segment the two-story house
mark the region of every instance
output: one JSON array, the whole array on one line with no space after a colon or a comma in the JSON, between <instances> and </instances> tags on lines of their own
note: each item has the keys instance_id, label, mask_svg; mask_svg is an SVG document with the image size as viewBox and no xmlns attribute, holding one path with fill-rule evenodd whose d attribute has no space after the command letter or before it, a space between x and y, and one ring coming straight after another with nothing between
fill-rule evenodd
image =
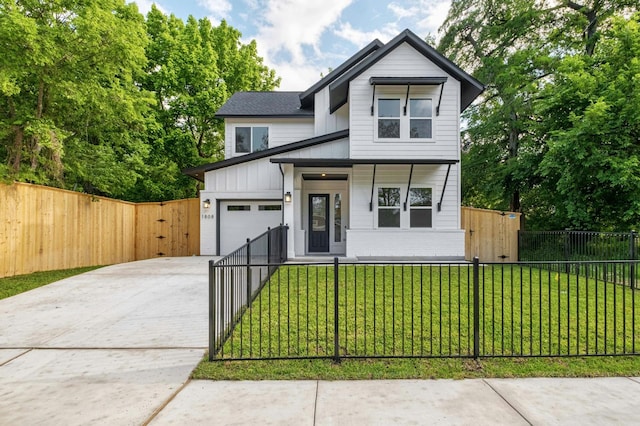
<instances>
[{"instance_id":1,"label":"two-story house","mask_svg":"<svg viewBox=\"0 0 640 426\"><path fill-rule=\"evenodd\" d=\"M225 160L185 170L186 174L205 182L201 195L201 254L206 255L223 255L241 246L246 240L282 223L289 225L288 242L289 257L325 254L353 257L422 257L439 259L464 257L464 232L460 226L460 114L483 90L483 85L447 59L408 29L386 44L375 40L304 92L243 92L234 94L216 114L225 119Z\"/></svg>"}]
</instances>

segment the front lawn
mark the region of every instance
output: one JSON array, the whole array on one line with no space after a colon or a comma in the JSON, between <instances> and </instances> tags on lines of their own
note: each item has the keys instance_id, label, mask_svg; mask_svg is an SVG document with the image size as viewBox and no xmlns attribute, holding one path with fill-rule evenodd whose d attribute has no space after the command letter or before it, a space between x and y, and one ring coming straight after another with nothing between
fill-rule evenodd
<instances>
[{"instance_id":1,"label":"front lawn","mask_svg":"<svg viewBox=\"0 0 640 426\"><path fill-rule=\"evenodd\" d=\"M9 297L34 289L65 278L100 268L102 266L94 266L90 267L86 267L63 270L47 271L10 277L0 278L0 300Z\"/></svg>"},{"instance_id":2,"label":"front lawn","mask_svg":"<svg viewBox=\"0 0 640 426\"><path fill-rule=\"evenodd\" d=\"M622 271L616 275L616 282L605 282L585 273L564 273L516 265L481 266L479 301L479 355L484 356L544 356L637 353L636 347L640 348L640 309L636 309L635 290L631 290ZM338 274L337 317L338 349L340 357L384 357L407 356L434 357L466 357L473 354L473 307L472 268L465 264L446 265L340 265ZM334 339L336 330L334 312L336 296L333 283L333 266L287 266L279 268L244 314L217 357L224 359L330 357L335 353Z\"/></svg>"}]
</instances>

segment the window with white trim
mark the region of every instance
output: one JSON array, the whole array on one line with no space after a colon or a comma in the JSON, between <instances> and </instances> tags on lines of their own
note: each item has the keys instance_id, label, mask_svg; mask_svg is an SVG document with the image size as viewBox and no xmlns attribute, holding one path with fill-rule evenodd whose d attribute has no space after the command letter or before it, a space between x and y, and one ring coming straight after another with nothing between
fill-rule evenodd
<instances>
[{"instance_id":1,"label":"window with white trim","mask_svg":"<svg viewBox=\"0 0 640 426\"><path fill-rule=\"evenodd\" d=\"M400 95L391 95L385 94L378 98L376 102L375 139L382 141L393 141L397 140L414 141L425 141L432 140L434 131L433 104L433 100L426 96L409 96L408 102L406 96ZM406 114L404 111L406 104Z\"/></svg>"},{"instance_id":2,"label":"window with white trim","mask_svg":"<svg viewBox=\"0 0 640 426\"><path fill-rule=\"evenodd\" d=\"M378 228L400 228L400 188L396 187L380 187L378 190Z\"/></svg>"},{"instance_id":3,"label":"window with white trim","mask_svg":"<svg viewBox=\"0 0 640 426\"><path fill-rule=\"evenodd\" d=\"M240 126L235 128L235 153L250 153L268 149L269 145L269 131L268 127L259 126L261 127Z\"/></svg>"},{"instance_id":4,"label":"window with white trim","mask_svg":"<svg viewBox=\"0 0 640 426\"><path fill-rule=\"evenodd\" d=\"M410 218L410 228L432 228L432 188L410 188L409 192Z\"/></svg>"}]
</instances>

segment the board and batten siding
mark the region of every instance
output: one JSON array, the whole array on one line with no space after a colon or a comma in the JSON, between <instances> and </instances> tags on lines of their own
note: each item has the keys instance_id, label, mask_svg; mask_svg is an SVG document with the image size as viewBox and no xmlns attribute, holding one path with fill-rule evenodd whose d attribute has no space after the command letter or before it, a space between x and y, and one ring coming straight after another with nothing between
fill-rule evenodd
<instances>
[{"instance_id":1,"label":"board and batten siding","mask_svg":"<svg viewBox=\"0 0 640 426\"><path fill-rule=\"evenodd\" d=\"M269 127L269 148L280 146L314 137L314 118L225 118L225 157L226 159L245 154L235 154L235 127L239 127L264 126Z\"/></svg>"},{"instance_id":2,"label":"board and batten siding","mask_svg":"<svg viewBox=\"0 0 640 426\"><path fill-rule=\"evenodd\" d=\"M373 211L369 210L373 173L373 165L354 166L351 177L351 194L349 230L347 232L347 256L415 256L417 252L422 256L460 258L464 257L464 231L460 229L459 173L459 168L456 164L451 166L451 171L444 194L441 211L437 212L437 203L440 201L448 165L415 165L411 181L411 187L428 187L433 189L432 216L433 224L432 228L417 229L409 227L409 205L404 212L402 205L406 196L410 170L410 165L377 165L373 197ZM376 228L377 202L377 191L378 187L399 187L401 191L401 228Z\"/></svg>"},{"instance_id":3,"label":"board and batten siding","mask_svg":"<svg viewBox=\"0 0 640 426\"><path fill-rule=\"evenodd\" d=\"M282 176L279 166L270 162L270 156L216 170L205 172L205 190L201 191L200 196L201 200L209 199L211 204L209 209L201 208L201 255L217 255L217 227L216 208L220 200L282 200ZM347 158L349 150L349 139L342 139L276 155L279 158Z\"/></svg>"},{"instance_id":4,"label":"board and batten siding","mask_svg":"<svg viewBox=\"0 0 640 426\"><path fill-rule=\"evenodd\" d=\"M460 85L458 81L406 43L399 46L351 82L349 92L349 102L351 149L351 158L419 158L442 159L459 159L459 137ZM381 142L375 141L376 117L371 115L373 87L369 82L371 76L382 77L448 77L448 81L444 84L439 116L434 115L440 92L440 86L411 86L410 95L423 95L433 98L433 122L434 136L433 141L401 141ZM399 95L403 98L406 94L406 86L376 86L376 99L379 94Z\"/></svg>"}]
</instances>

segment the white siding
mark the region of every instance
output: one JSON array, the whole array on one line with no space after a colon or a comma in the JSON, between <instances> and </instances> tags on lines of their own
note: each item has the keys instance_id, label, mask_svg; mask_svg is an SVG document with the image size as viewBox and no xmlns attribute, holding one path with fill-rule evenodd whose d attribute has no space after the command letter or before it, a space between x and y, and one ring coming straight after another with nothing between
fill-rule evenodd
<instances>
[{"instance_id":1,"label":"white siding","mask_svg":"<svg viewBox=\"0 0 640 426\"><path fill-rule=\"evenodd\" d=\"M216 170L205 172L205 190L200 193L201 200L208 199L212 202L211 211L207 213L207 221L201 221L201 255L217 255L216 244L217 240L216 209L217 203L222 200L282 200L282 176L279 166L270 162L270 158L268 157ZM349 150L348 139L344 139L321 144L303 149L281 154L274 156L281 158L347 158ZM287 165L283 165L283 168L290 167ZM291 246L293 250L293 242Z\"/></svg>"},{"instance_id":2,"label":"white siding","mask_svg":"<svg viewBox=\"0 0 640 426\"><path fill-rule=\"evenodd\" d=\"M368 210L371 200L371 194L373 171L373 166L353 166L351 185L350 228L360 230L371 230L375 229L377 211L377 187L399 187L401 192L401 203L405 201L409 179L410 165L377 165L376 170L373 199L373 211ZM409 224L409 208L405 211L401 208L401 229L416 233L428 233L434 230L460 230L460 223L458 165L452 165L450 174L444 194L441 211L437 212L437 204L441 198L448 165L415 165L411 181L411 187L427 187L432 188L433 203L433 227L429 229L410 229ZM388 231L387 227L381 231Z\"/></svg>"},{"instance_id":3,"label":"white siding","mask_svg":"<svg viewBox=\"0 0 640 426\"><path fill-rule=\"evenodd\" d=\"M240 126L264 126L269 127L269 148L275 147L310 138L314 136L314 122L313 118L249 118L244 119L236 118L227 118L225 121L225 158L230 158L244 154L235 154L235 127Z\"/></svg>"},{"instance_id":4,"label":"white siding","mask_svg":"<svg viewBox=\"0 0 640 426\"><path fill-rule=\"evenodd\" d=\"M351 152L351 158L416 158L459 159L459 103L460 83L411 47L406 42L390 53L351 82L349 95ZM449 77L444 85L439 117L435 115L435 108L438 103L440 86L411 87L411 93L430 96L433 100L434 115L433 120L434 136L433 141L428 142L406 141L380 142L374 141L376 121L371 112L373 88L368 81L371 76L386 77L416 77L420 76L439 77ZM406 87L388 87L376 86L376 95L386 93L396 93L404 97L406 93Z\"/></svg>"},{"instance_id":5,"label":"white siding","mask_svg":"<svg viewBox=\"0 0 640 426\"><path fill-rule=\"evenodd\" d=\"M315 102L314 106L315 116L315 134L318 135L328 134L336 131L348 129L349 125L349 110L348 105L344 105L331 115L329 112L329 87L327 86L315 95Z\"/></svg>"},{"instance_id":6,"label":"white siding","mask_svg":"<svg viewBox=\"0 0 640 426\"><path fill-rule=\"evenodd\" d=\"M374 231L358 230L347 230L347 257L366 257L381 258L386 257L407 259L411 257L456 260L464 260L464 241L465 235L464 230L434 231L426 232L414 232L407 230L378 230Z\"/></svg>"}]
</instances>

